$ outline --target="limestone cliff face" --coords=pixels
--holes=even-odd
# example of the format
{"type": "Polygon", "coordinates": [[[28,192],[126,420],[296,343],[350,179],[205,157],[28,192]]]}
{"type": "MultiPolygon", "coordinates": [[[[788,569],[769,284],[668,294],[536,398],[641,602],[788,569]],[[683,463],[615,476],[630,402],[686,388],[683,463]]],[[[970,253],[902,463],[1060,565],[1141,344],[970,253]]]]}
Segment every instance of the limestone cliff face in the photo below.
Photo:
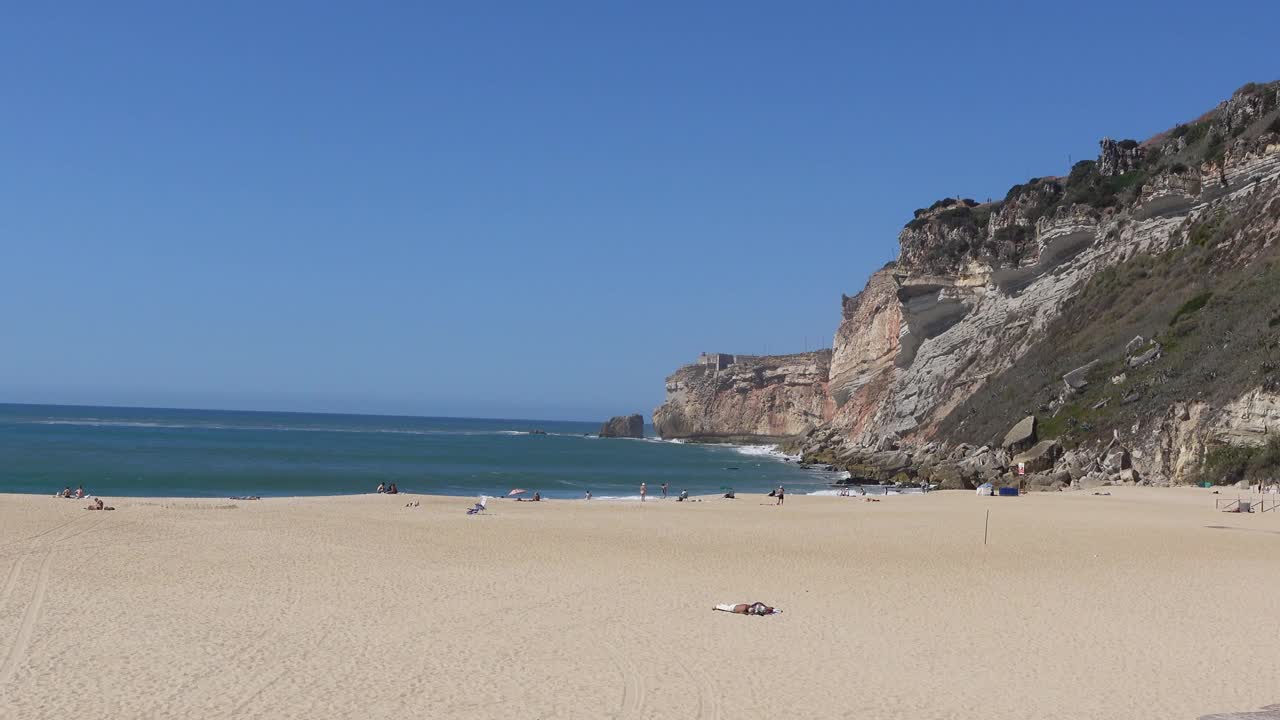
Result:
{"type": "MultiPolygon", "coordinates": [[[[1280,425],[1280,357],[1224,374],[1176,349],[1194,340],[1207,348],[1241,347],[1241,332],[1260,348],[1280,346],[1280,308],[1265,307],[1271,259],[1280,261],[1280,83],[1246,86],[1208,114],[1144,142],[1102,140],[1098,159],[1078,163],[1063,177],[1038,178],[1012,188],[1002,201],[987,203],[949,199],[917,211],[899,235],[898,261],[873,274],[860,294],[844,298],[828,367],[823,362],[774,359],[710,370],[705,366],[684,368],[668,379],[668,401],[654,415],[662,436],[787,436],[808,432],[805,452],[879,477],[932,476],[952,485],[1007,471],[1008,459],[992,449],[1015,422],[1032,413],[1069,449],[1052,483],[1123,471],[1158,483],[1185,480],[1214,442],[1256,442],[1280,425]],[[1183,301],[1211,296],[1252,298],[1240,312],[1273,313],[1277,319],[1236,323],[1219,337],[1172,312],[1183,301]],[[1148,302],[1139,313],[1103,300],[1122,296],[1123,283],[1147,283],[1170,307],[1148,302]],[[1137,332],[1160,340],[1127,354],[1124,347],[1137,332]],[[1124,468],[1088,454],[1114,455],[1117,442],[1125,448],[1124,468]],[[1115,332],[1117,342],[1101,349],[1088,339],[1115,332]],[[1063,385],[1062,375],[1072,375],[1074,387],[1063,385]]],[[[1226,353],[1219,364],[1251,364],[1256,356],[1226,353]]],[[[1121,302],[1140,306],[1144,294],[1121,302]]]]}
{"type": "Polygon", "coordinates": [[[899,298],[899,284],[892,265],[873,274],[862,292],[854,297],[842,297],[842,319],[835,336],[831,360],[829,390],[834,406],[833,422],[851,432],[863,432],[878,407],[884,403],[893,377],[894,367],[902,349],[901,337],[904,330],[903,305],[899,298]]]}
{"type": "Polygon", "coordinates": [[[746,356],[712,355],[682,368],[667,378],[667,400],[653,412],[653,422],[659,437],[708,441],[779,441],[803,435],[819,425],[830,416],[828,385],[831,351],[824,351],[778,356],[746,356]]]}

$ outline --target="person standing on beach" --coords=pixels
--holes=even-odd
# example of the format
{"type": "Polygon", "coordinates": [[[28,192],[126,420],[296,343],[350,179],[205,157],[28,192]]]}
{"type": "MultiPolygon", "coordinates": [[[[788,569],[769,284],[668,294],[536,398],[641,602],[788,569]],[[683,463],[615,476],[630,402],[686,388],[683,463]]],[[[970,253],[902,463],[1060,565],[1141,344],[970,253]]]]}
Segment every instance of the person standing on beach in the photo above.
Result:
{"type": "Polygon", "coordinates": [[[642,502],[645,502],[646,497],[647,493],[647,487],[645,482],[642,482],[640,486],[640,497],[642,502]]]}
{"type": "Polygon", "coordinates": [[[782,505],[784,502],[784,498],[785,488],[781,485],[779,485],[776,491],[776,505],[782,505]]]}
{"type": "Polygon", "coordinates": [[[668,495],[668,483],[664,481],[661,486],[662,499],[666,499],[668,495]]]}

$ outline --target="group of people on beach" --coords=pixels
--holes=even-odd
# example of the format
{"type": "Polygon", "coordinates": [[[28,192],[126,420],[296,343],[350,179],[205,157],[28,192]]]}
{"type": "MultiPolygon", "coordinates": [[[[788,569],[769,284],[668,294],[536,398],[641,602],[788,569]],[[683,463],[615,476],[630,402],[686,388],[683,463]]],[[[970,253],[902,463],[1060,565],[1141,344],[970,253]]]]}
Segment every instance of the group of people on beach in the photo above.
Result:
{"type": "MultiPolygon", "coordinates": [[[[770,492],[767,496],[776,498],[775,506],[784,504],[785,494],[785,486],[779,485],[776,489],[770,492]]],[[[646,502],[648,491],[646,482],[641,482],[639,490],[641,502],[646,502]]],[[[664,500],[668,497],[668,483],[664,482],[660,485],[661,491],[661,495],[664,500]]],[[[688,489],[683,489],[677,499],[677,501],[684,501],[688,500],[688,489]]],[[[734,493],[731,488],[723,495],[727,499],[734,499],[734,493]]],[[[586,499],[591,499],[591,494],[589,490],[586,495],[586,499]]]]}
{"type": "Polygon", "coordinates": [[[398,488],[394,482],[389,484],[380,483],[377,487],[376,492],[380,494],[398,494],[398,488]]]}
{"type": "MultiPolygon", "coordinates": [[[[61,491],[54,494],[53,498],[66,499],[85,499],[87,495],[82,485],[73,492],[68,485],[61,491]]],[[[106,506],[104,502],[101,498],[94,498],[89,505],[83,508],[87,510],[114,510],[115,508],[111,506],[106,506]]]]}
{"type": "MultiPolygon", "coordinates": [[[[641,502],[645,502],[648,494],[647,483],[641,481],[639,491],[641,502]]],[[[663,482],[660,486],[661,496],[664,500],[668,498],[669,485],[667,482],[663,482]]],[[[687,489],[681,493],[683,497],[687,498],[687,489]]]]}

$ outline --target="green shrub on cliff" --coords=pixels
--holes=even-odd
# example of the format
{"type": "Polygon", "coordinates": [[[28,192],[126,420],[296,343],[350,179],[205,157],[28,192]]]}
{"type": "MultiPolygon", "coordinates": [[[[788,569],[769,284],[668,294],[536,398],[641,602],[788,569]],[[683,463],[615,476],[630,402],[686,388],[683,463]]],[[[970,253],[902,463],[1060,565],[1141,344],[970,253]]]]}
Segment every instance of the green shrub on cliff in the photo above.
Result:
{"type": "Polygon", "coordinates": [[[1224,158],[1226,145],[1225,139],[1220,133],[1214,132],[1209,137],[1202,155],[1202,162],[1221,164],[1224,158]]]}
{"type": "Polygon", "coordinates": [[[1176,323],[1181,316],[1192,314],[1206,306],[1213,296],[1213,291],[1208,290],[1197,293],[1189,300],[1183,303],[1169,320],[1170,325],[1176,323]]]}
{"type": "Polygon", "coordinates": [[[1075,204],[1086,205],[1100,210],[1132,202],[1147,177],[1147,167],[1113,176],[1104,176],[1099,172],[1095,161],[1085,160],[1077,163],[1073,166],[1065,184],[1064,192],[1058,200],[1040,209],[1040,214],[1049,214],[1060,207],[1065,207],[1075,204]]]}
{"type": "Polygon", "coordinates": [[[1221,485],[1228,485],[1243,481],[1273,481],[1280,480],[1280,435],[1271,435],[1265,444],[1259,446],[1224,444],[1211,447],[1206,453],[1198,473],[1198,481],[1221,485]]]}
{"type": "MultiPolygon", "coordinates": [[[[1140,255],[1095,273],[1075,296],[1065,301],[1060,314],[1014,365],[987,380],[982,388],[951,411],[939,425],[939,435],[978,445],[998,442],[1016,419],[1034,413],[1041,419],[1040,437],[1058,439],[1068,448],[1084,442],[1106,443],[1117,429],[1123,434],[1168,412],[1171,404],[1193,400],[1219,407],[1255,387],[1279,387],[1276,327],[1280,327],[1280,250],[1268,241],[1270,195],[1260,195],[1251,205],[1231,207],[1216,234],[1225,241],[1198,245],[1190,243],[1157,255],[1140,255]],[[1138,367],[1129,367],[1126,346],[1137,335],[1158,341],[1163,348],[1159,358],[1138,367]],[[1064,394],[1062,376],[1093,361],[1100,361],[1088,374],[1084,390],[1064,394]]],[[[993,352],[1014,352],[1021,336],[1013,335],[1009,347],[993,352]]]]}

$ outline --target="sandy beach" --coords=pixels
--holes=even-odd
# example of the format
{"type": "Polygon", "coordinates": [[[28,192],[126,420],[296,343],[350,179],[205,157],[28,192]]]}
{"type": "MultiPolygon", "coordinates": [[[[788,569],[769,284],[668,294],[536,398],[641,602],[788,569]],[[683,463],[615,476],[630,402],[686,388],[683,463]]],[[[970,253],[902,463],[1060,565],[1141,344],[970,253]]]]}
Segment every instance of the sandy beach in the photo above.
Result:
{"type": "Polygon", "coordinates": [[[1068,493],[980,499],[968,491],[892,497],[875,504],[849,498],[792,496],[781,509],[760,495],[692,502],[493,501],[485,516],[465,516],[468,499],[403,495],[249,501],[109,498],[115,512],[84,512],[86,502],[17,495],[0,495],[0,718],[228,718],[1187,718],[1257,709],[1280,700],[1280,512],[1246,515],[1216,513],[1208,490],[1113,488],[1111,497],[1068,493]],[[757,600],[783,608],[783,614],[761,619],[711,611],[713,604],[757,600]],[[985,510],[991,509],[990,543],[982,545],[985,510]]]}

